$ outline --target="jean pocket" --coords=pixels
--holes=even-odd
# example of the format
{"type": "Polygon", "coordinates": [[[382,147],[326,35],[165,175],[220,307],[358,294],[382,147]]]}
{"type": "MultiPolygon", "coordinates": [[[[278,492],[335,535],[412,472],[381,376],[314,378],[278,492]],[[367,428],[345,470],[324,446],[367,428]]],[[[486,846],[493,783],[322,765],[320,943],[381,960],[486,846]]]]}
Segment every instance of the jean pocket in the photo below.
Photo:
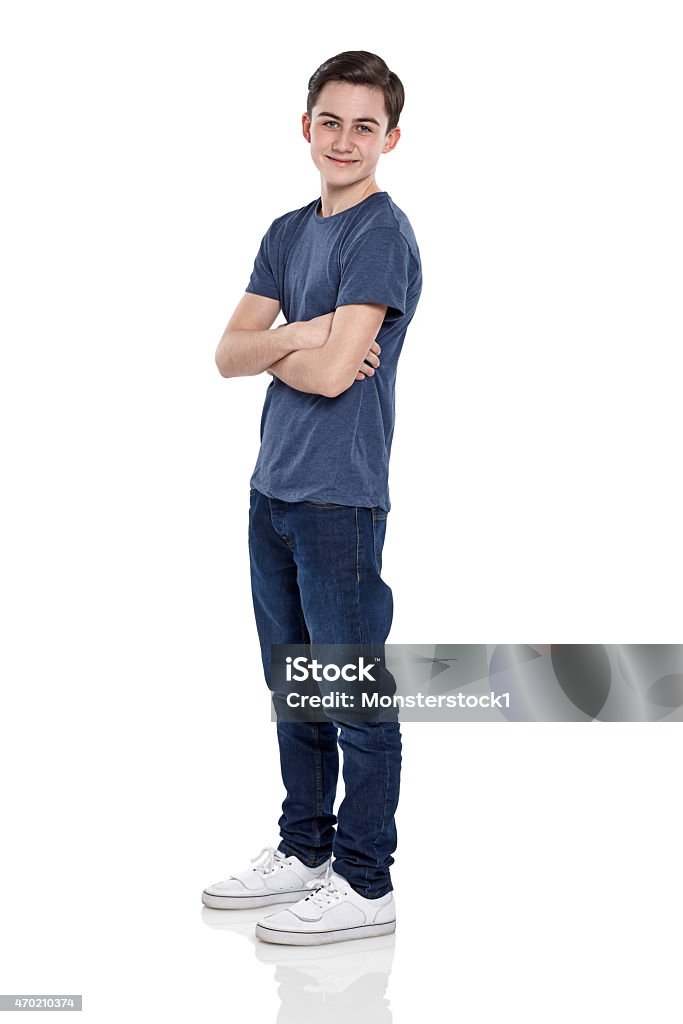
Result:
{"type": "Polygon", "coordinates": [[[387,522],[387,513],[381,509],[372,509],[372,529],[373,551],[376,567],[379,574],[382,570],[382,556],[384,544],[386,536],[387,522]]]}

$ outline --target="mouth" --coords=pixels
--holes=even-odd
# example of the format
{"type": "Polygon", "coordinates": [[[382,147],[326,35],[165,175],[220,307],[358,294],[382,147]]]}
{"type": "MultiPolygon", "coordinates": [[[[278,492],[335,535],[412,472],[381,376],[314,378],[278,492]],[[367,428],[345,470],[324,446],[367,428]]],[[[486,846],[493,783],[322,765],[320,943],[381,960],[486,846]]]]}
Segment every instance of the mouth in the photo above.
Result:
{"type": "Polygon", "coordinates": [[[350,166],[358,162],[357,160],[339,160],[329,156],[326,157],[332,161],[332,162],[339,166],[350,166]]]}

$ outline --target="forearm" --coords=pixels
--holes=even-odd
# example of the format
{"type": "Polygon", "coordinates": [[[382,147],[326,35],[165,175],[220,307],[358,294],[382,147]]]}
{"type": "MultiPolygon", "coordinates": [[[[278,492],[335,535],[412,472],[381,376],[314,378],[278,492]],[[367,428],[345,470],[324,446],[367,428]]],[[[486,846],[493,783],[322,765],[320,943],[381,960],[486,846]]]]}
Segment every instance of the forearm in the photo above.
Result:
{"type": "Polygon", "coordinates": [[[324,347],[313,349],[292,351],[268,367],[268,372],[293,388],[306,393],[333,397],[332,391],[337,393],[333,385],[329,356],[324,347]]]}
{"type": "Polygon", "coordinates": [[[231,377],[257,375],[289,354],[294,354],[298,346],[296,335],[297,322],[293,322],[263,331],[244,329],[226,331],[220,341],[215,358],[216,364],[223,377],[231,377]]]}

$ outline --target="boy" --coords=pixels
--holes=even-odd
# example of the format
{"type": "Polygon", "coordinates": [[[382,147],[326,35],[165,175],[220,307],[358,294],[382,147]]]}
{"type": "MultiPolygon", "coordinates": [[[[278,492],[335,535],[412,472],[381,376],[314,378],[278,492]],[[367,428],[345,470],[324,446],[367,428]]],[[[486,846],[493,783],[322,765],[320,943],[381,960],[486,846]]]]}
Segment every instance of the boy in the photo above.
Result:
{"type": "MultiPolygon", "coordinates": [[[[380,155],[393,151],[401,134],[397,124],[404,100],[402,83],[379,56],[365,51],[345,51],[322,64],[310,79],[302,129],[321,177],[321,198],[274,220],[262,240],[246,291],[228,324],[215,355],[222,377],[270,373],[261,422],[261,449],[250,482],[249,542],[252,595],[265,678],[271,690],[271,644],[384,644],[394,615],[392,591],[379,575],[389,509],[388,465],[394,426],[394,402],[397,361],[422,288],[420,253],[407,217],[375,182],[375,171],[380,155]],[[271,330],[281,308],[288,323],[271,330]]],[[[399,722],[345,722],[330,711],[327,721],[276,721],[284,789],[279,848],[266,847],[258,865],[204,890],[203,903],[214,908],[261,907],[285,902],[292,906],[261,918],[255,935],[269,942],[309,945],[382,934],[395,930],[394,897],[389,870],[396,845],[395,814],[399,792],[401,741],[399,722]],[[333,812],[339,765],[338,741],[343,753],[344,797],[336,818],[333,812]]]]}

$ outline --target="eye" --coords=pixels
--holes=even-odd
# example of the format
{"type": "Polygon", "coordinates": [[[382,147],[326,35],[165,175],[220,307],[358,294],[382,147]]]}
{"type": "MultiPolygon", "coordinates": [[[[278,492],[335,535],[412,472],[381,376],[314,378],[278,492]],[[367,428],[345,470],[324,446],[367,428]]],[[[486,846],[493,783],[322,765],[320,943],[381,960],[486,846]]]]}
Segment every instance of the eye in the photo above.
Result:
{"type": "MultiPolygon", "coordinates": [[[[364,130],[359,133],[364,134],[372,134],[372,130],[369,126],[361,124],[356,127],[364,130]]],[[[321,123],[322,127],[334,126],[338,126],[339,122],[333,120],[329,120],[321,123]]]]}

